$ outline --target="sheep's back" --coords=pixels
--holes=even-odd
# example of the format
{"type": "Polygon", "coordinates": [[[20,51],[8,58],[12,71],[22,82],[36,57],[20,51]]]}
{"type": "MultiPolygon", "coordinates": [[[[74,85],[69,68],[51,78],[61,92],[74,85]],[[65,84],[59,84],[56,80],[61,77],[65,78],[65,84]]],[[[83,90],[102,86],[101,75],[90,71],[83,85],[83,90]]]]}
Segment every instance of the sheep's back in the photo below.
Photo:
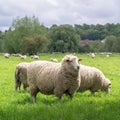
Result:
{"type": "Polygon", "coordinates": [[[92,89],[92,87],[94,87],[99,88],[101,85],[101,79],[100,81],[101,77],[101,73],[102,75],[101,71],[96,68],[83,65],[82,64],[80,68],[81,80],[81,84],[79,90],[80,91],[84,91],[88,89],[92,89]]]}

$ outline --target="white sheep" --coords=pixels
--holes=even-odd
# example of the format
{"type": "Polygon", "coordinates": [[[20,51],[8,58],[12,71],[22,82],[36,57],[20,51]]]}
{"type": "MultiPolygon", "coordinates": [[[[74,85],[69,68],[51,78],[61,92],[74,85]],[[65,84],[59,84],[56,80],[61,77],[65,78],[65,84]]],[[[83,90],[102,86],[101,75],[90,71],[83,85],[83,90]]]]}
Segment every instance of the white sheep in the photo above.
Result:
{"type": "Polygon", "coordinates": [[[21,59],[26,59],[28,57],[25,55],[19,55],[21,59]]]}
{"type": "Polygon", "coordinates": [[[37,55],[31,55],[31,58],[35,59],[39,59],[39,56],[37,55]]]}
{"type": "Polygon", "coordinates": [[[10,54],[9,53],[5,53],[4,56],[5,58],[9,58],[10,54]]]}
{"type": "Polygon", "coordinates": [[[81,84],[78,90],[78,92],[83,92],[87,90],[90,90],[91,92],[91,94],[93,94],[99,90],[104,91],[107,93],[111,92],[110,91],[111,83],[109,79],[105,77],[103,73],[98,69],[93,67],[82,65],[80,65],[80,71],[79,71],[81,75],[80,78],[81,76],[81,84]]]}
{"type": "Polygon", "coordinates": [[[55,58],[51,58],[50,61],[54,62],[58,62],[59,61],[55,58]]]}
{"type": "Polygon", "coordinates": [[[27,82],[27,68],[29,64],[30,63],[25,62],[21,62],[23,63],[20,63],[16,65],[15,76],[15,89],[16,91],[19,87],[19,91],[22,83],[23,85],[24,90],[25,92],[28,86],[29,86],[27,82]]]}
{"type": "Polygon", "coordinates": [[[93,53],[91,53],[91,57],[94,58],[95,58],[95,54],[93,53]]]}
{"type": "Polygon", "coordinates": [[[71,55],[68,55],[64,57],[61,63],[57,63],[46,61],[37,61],[31,62],[29,66],[28,67],[28,81],[30,88],[30,93],[33,101],[35,102],[36,100],[36,96],[38,92],[40,92],[44,94],[52,94],[56,95],[59,99],[63,96],[63,94],[69,95],[72,99],[72,97],[74,93],[78,88],[80,84],[80,79],[76,79],[78,78],[79,70],[79,65],[78,61],[81,59],[79,59],[75,56],[71,55]]]}

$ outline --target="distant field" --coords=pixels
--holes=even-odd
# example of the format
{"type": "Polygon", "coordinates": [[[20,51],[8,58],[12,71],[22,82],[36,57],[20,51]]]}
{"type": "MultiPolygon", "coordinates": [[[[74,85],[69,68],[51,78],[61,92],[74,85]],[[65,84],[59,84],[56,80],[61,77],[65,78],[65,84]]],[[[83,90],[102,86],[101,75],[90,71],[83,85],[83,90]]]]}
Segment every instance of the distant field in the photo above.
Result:
{"type": "MultiPolygon", "coordinates": [[[[91,96],[89,91],[87,91],[83,93],[76,93],[73,99],[71,101],[67,96],[63,96],[62,100],[58,100],[54,95],[47,96],[39,93],[37,97],[37,101],[36,103],[32,103],[32,101],[30,97],[29,92],[25,93],[24,92],[22,87],[21,91],[16,92],[14,89],[14,73],[16,64],[21,63],[19,62],[28,61],[26,62],[34,61],[29,57],[26,58],[28,59],[22,60],[17,57],[10,56],[10,58],[9,59],[5,59],[2,54],[1,56],[0,54],[0,120],[120,120],[120,54],[113,54],[109,57],[106,57],[106,55],[96,55],[95,60],[90,57],[84,54],[77,54],[78,57],[83,58],[83,61],[80,63],[87,65],[96,67],[103,71],[106,77],[107,77],[111,80],[112,84],[111,91],[109,95],[105,94],[106,93],[100,92],[96,93],[95,96],[91,96]]],[[[40,54],[40,59],[43,60],[50,60],[50,58],[57,58],[60,62],[64,54],[40,54]]]]}

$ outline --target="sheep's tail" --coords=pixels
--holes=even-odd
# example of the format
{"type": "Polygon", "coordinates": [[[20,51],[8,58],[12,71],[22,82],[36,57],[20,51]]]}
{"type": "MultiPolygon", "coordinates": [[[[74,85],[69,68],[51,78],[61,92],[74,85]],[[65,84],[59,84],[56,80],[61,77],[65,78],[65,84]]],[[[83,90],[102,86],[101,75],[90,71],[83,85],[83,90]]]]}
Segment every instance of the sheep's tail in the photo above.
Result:
{"type": "Polygon", "coordinates": [[[19,91],[20,89],[21,83],[20,78],[20,74],[19,76],[20,72],[20,69],[16,68],[15,73],[15,89],[16,91],[19,87],[19,91]]]}

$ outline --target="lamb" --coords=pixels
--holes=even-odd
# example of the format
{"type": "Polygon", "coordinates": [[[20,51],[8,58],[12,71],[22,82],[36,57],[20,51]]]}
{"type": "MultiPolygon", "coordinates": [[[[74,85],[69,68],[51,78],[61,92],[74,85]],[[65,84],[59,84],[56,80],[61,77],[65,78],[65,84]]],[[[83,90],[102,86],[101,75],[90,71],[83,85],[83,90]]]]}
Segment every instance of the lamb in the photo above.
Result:
{"type": "Polygon", "coordinates": [[[17,90],[19,88],[20,91],[21,84],[22,82],[23,86],[25,92],[27,90],[27,86],[28,88],[29,86],[27,82],[27,68],[29,64],[30,63],[24,62],[17,64],[15,72],[15,90],[17,90]]]}
{"type": "Polygon", "coordinates": [[[99,91],[97,90],[106,91],[104,92],[109,93],[110,91],[111,83],[109,79],[105,77],[103,73],[98,69],[93,67],[82,65],[80,65],[80,71],[79,71],[81,75],[80,78],[81,76],[81,84],[78,90],[78,92],[83,92],[87,90],[90,90],[91,92],[91,94],[95,94],[95,92],[99,91]]]}
{"type": "Polygon", "coordinates": [[[36,96],[38,92],[40,92],[44,94],[51,95],[49,94],[53,94],[56,96],[60,99],[62,98],[63,94],[65,94],[71,97],[72,99],[73,95],[79,87],[80,85],[80,77],[78,77],[79,73],[79,64],[78,62],[82,59],[78,59],[76,56],[72,55],[66,55],[63,59],[61,63],[56,63],[48,61],[37,61],[31,62],[29,66],[28,67],[27,76],[28,74],[28,81],[30,88],[30,94],[34,103],[36,100],[36,96]]]}

